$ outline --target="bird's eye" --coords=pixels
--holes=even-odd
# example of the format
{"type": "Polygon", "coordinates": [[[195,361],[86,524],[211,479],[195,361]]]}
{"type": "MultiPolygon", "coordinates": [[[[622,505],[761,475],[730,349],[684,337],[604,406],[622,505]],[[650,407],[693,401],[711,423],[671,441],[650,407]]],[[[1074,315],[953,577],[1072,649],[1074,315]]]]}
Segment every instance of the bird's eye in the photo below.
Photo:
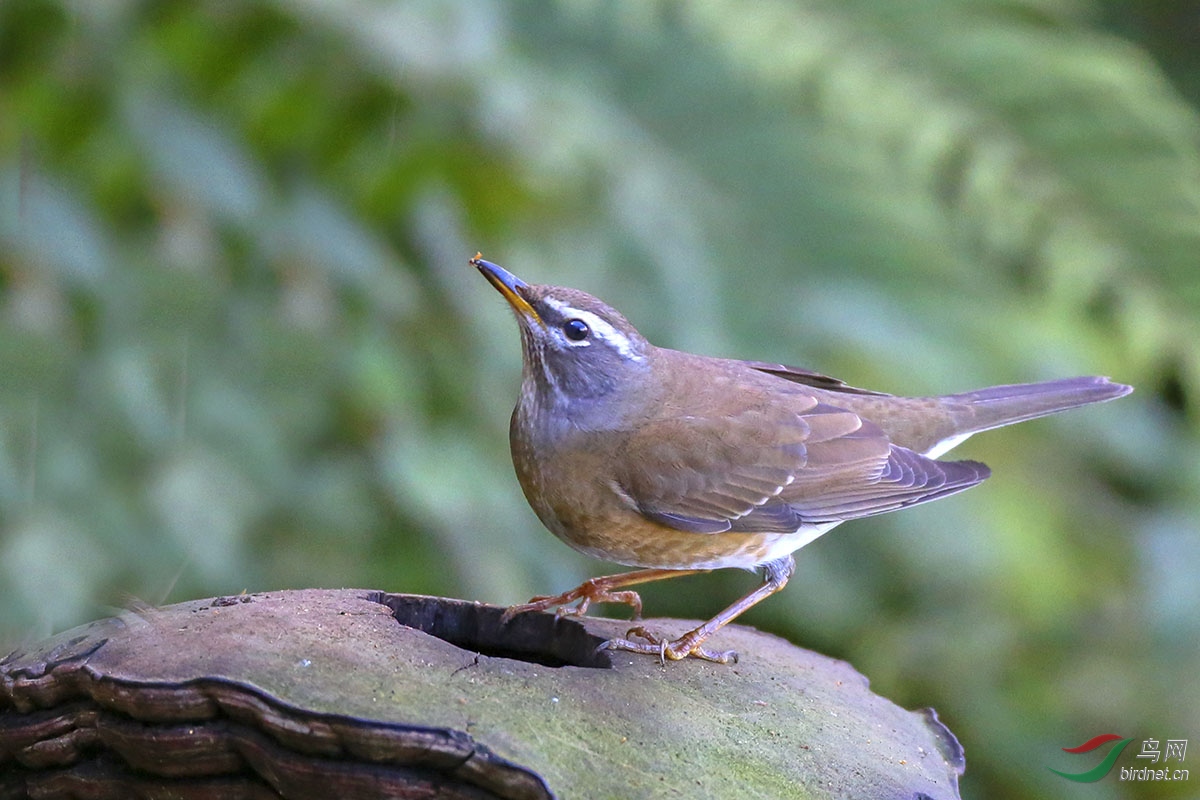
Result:
{"type": "Polygon", "coordinates": [[[580,319],[570,319],[563,324],[563,330],[566,337],[571,341],[580,342],[587,338],[590,332],[588,325],[580,319]]]}

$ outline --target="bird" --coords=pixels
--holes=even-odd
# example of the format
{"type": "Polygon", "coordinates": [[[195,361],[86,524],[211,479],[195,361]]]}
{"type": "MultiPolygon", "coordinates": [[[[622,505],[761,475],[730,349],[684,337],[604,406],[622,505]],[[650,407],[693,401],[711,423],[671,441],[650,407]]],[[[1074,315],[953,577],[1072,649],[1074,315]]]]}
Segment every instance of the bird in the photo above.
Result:
{"type": "Polygon", "coordinates": [[[991,474],[986,464],[938,459],[975,433],[1130,394],[1132,387],[1101,377],[1078,377],[988,388],[944,396],[906,397],[857,388],[817,372],[776,363],[712,357],[654,346],[617,309],[578,289],[527,283],[478,253],[469,261],[509,303],[518,323],[524,363],[519,396],[510,421],[510,448],[516,475],[528,503],[546,528],[569,546],[590,556],[637,569],[590,579],[574,589],[509,607],[501,619],[554,608],[558,616],[583,614],[598,602],[630,605],[634,622],[641,619],[642,601],[631,586],[724,568],[762,571],[763,582],[704,623],[671,640],[639,625],[599,647],[658,656],[661,662],[692,658],[730,664],[739,654],[706,648],[707,639],[746,610],[782,589],[795,571],[794,552],[843,522],[902,509],[955,494],[981,483],[991,474]]]}

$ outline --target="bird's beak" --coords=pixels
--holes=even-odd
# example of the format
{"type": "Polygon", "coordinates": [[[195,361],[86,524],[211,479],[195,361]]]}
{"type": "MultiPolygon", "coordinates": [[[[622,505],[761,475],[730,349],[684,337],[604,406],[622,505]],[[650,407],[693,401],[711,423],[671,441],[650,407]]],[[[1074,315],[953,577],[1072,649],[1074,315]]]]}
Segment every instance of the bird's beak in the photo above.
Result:
{"type": "Polygon", "coordinates": [[[477,268],[504,297],[520,317],[544,326],[543,322],[537,312],[530,304],[524,294],[529,285],[503,268],[482,258],[481,254],[477,253],[474,258],[470,259],[469,263],[477,268]]]}

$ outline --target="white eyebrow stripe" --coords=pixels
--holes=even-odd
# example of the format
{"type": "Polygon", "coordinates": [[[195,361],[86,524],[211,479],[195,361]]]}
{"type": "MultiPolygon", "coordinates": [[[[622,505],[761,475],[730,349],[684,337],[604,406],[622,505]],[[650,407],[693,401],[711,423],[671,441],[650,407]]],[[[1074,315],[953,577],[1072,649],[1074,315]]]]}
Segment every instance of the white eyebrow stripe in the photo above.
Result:
{"type": "Polygon", "coordinates": [[[613,347],[624,358],[640,362],[645,358],[635,350],[630,339],[601,317],[592,312],[572,307],[554,298],[546,297],[542,302],[563,316],[569,318],[578,318],[585,322],[591,330],[594,336],[613,347]]]}

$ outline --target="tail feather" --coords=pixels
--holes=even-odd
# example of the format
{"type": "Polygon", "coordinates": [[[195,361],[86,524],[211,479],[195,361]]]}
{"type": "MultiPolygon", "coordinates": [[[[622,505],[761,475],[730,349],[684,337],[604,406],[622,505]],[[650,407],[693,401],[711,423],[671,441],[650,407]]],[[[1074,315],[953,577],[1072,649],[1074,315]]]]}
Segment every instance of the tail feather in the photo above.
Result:
{"type": "Polygon", "coordinates": [[[970,392],[944,396],[942,400],[962,407],[963,413],[958,420],[961,434],[965,435],[1031,419],[1089,404],[1107,401],[1127,395],[1134,389],[1130,386],[1113,382],[1107,378],[1087,376],[1055,380],[1039,383],[996,386],[970,392]]]}

